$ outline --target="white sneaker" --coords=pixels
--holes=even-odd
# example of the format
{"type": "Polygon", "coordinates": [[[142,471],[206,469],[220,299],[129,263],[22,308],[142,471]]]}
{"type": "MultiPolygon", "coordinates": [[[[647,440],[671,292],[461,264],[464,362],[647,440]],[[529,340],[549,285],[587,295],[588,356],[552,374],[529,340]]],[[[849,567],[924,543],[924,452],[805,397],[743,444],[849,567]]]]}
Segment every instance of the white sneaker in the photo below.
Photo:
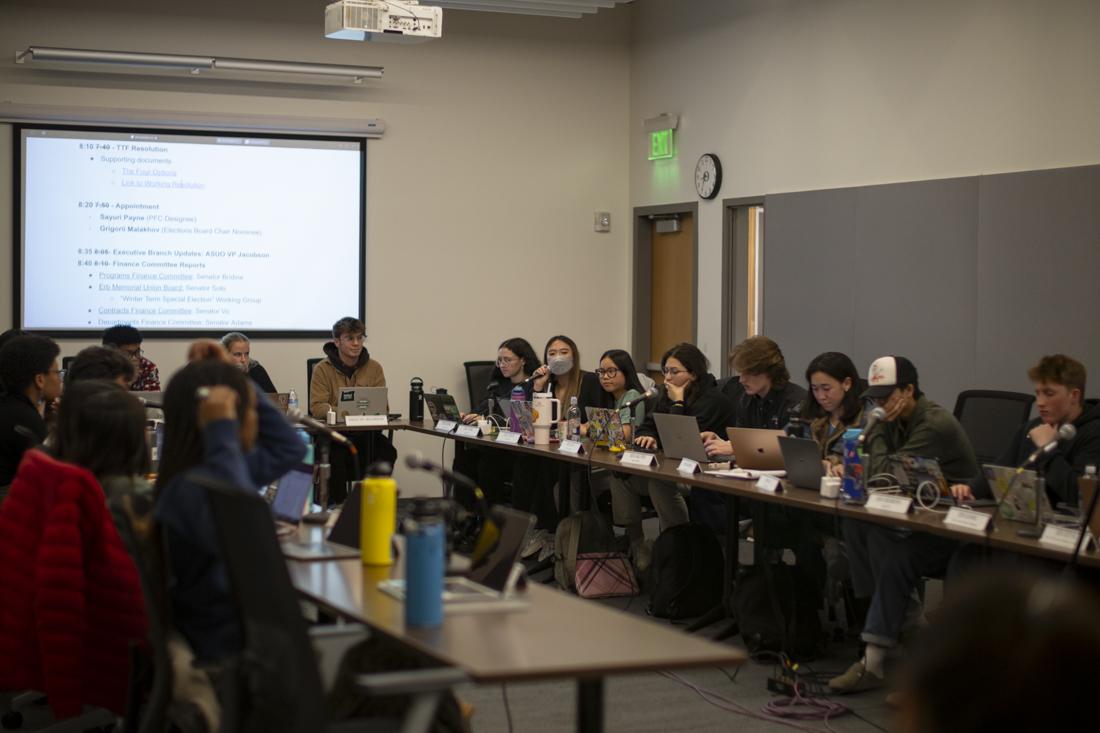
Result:
{"type": "Polygon", "coordinates": [[[527,558],[541,551],[543,547],[546,538],[548,534],[546,530],[540,529],[536,529],[529,532],[524,548],[521,554],[521,558],[527,558]]]}

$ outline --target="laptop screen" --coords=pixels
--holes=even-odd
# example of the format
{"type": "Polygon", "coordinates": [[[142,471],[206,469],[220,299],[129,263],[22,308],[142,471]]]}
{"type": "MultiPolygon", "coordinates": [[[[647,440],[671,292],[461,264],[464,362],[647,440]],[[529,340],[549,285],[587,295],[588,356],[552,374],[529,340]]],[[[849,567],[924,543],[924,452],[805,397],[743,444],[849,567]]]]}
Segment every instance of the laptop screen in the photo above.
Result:
{"type": "Polygon", "coordinates": [[[299,522],[305,510],[313,485],[313,473],[296,469],[289,472],[278,481],[275,496],[272,502],[272,512],[277,519],[293,523],[299,522]]]}
{"type": "Polygon", "coordinates": [[[500,529],[500,538],[495,548],[490,551],[484,561],[470,571],[469,579],[502,593],[505,591],[514,564],[519,559],[529,527],[534,523],[536,517],[527,513],[500,507],[494,507],[494,514],[501,520],[503,525],[500,529]]]}

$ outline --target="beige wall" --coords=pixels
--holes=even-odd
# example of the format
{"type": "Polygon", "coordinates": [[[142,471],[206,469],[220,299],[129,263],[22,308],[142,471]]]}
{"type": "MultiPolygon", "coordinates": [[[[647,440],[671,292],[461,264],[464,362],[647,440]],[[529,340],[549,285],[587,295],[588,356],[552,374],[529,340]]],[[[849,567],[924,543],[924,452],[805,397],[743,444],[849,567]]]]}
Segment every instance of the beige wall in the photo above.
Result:
{"type": "Polygon", "coordinates": [[[700,153],[716,152],[723,162],[724,180],[718,200],[699,204],[699,341],[712,360],[720,358],[721,198],[780,192],[1100,163],[1100,4],[1092,0],[904,0],[636,0],[632,14],[631,91],[631,206],[643,206],[694,200],[693,167],[700,153]],[[679,153],[674,161],[647,163],[641,121],[662,112],[680,114],[679,153]]]}
{"type": "MultiPolygon", "coordinates": [[[[497,343],[520,334],[540,348],[549,335],[563,331],[576,338],[588,369],[601,349],[627,345],[628,160],[629,10],[606,11],[582,20],[554,20],[446,11],[443,40],[416,45],[364,44],[323,39],[322,3],[279,1],[159,3],[173,9],[151,14],[145,3],[110,0],[94,3],[42,0],[31,3],[0,2],[0,103],[63,105],[275,116],[310,116],[340,119],[382,118],[388,127],[384,139],[367,144],[367,347],[384,364],[394,409],[407,413],[407,381],[422,376],[427,386],[445,386],[466,403],[461,361],[494,357],[497,343]],[[13,65],[14,52],[29,45],[182,53],[386,66],[385,79],[367,82],[364,89],[215,81],[115,74],[77,74],[43,71],[13,65]],[[611,211],[613,230],[608,234],[593,233],[593,211],[611,211]]],[[[317,342],[257,342],[252,349],[281,389],[296,388],[305,400],[305,358],[319,354],[317,342]]],[[[10,281],[10,129],[0,125],[0,283],[10,281]]],[[[183,363],[184,342],[156,341],[146,343],[147,352],[168,374],[183,363]]],[[[439,441],[402,436],[398,448],[439,456],[439,441]]],[[[304,283],[290,298],[324,297],[324,283],[304,283]]],[[[0,325],[11,323],[10,296],[0,297],[0,325]]],[[[429,490],[431,482],[410,479],[402,483],[418,492],[429,490]]],[[[73,353],[85,343],[65,342],[62,353],[73,353]]]]}

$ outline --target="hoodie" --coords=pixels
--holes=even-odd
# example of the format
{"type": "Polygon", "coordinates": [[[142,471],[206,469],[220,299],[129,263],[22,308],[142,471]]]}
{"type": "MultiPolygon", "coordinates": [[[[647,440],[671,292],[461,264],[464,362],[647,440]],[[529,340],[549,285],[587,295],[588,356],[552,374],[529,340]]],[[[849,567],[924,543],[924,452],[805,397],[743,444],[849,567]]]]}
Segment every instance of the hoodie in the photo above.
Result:
{"type": "Polygon", "coordinates": [[[685,414],[696,417],[701,432],[710,431],[725,436],[726,427],[733,424],[734,408],[728,397],[719,390],[714,376],[708,373],[698,380],[696,393],[685,403],[674,402],[670,400],[666,391],[662,389],[653,412],[647,412],[645,419],[638,430],[638,436],[647,436],[659,439],[653,413],[685,414]]]}
{"type": "MultiPolygon", "coordinates": [[[[1078,501],[1077,479],[1082,476],[1087,465],[1100,465],[1100,406],[1085,409],[1073,424],[1078,431],[1073,440],[1060,444],[1050,453],[1040,458],[1037,468],[1044,477],[1048,496],[1053,505],[1059,502],[1070,505],[1076,505],[1078,501]]],[[[1036,447],[1028,436],[1030,430],[1040,424],[1040,419],[1034,419],[1021,426],[1009,447],[996,461],[994,465],[1009,466],[1018,466],[1023,464],[1036,447]]],[[[994,498],[983,473],[969,483],[976,498],[994,498]]]]}
{"type": "Polygon", "coordinates": [[[382,387],[386,386],[383,368],[376,360],[372,360],[365,345],[355,365],[349,367],[341,361],[336,344],[330,341],[324,345],[325,360],[318,363],[314,369],[310,385],[310,413],[314,418],[323,419],[330,408],[335,409],[337,402],[338,390],[353,387],[382,387]]]}

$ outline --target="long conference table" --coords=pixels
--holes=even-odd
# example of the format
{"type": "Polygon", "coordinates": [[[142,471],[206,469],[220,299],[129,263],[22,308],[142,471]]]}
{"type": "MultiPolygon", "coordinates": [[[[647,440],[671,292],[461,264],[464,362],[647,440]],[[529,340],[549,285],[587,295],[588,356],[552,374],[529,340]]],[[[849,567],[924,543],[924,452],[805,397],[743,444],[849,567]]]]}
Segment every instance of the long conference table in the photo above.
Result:
{"type": "MultiPolygon", "coordinates": [[[[688,635],[682,631],[533,583],[528,586],[529,607],[524,611],[446,615],[441,628],[411,628],[404,625],[403,604],[377,589],[378,581],[401,574],[401,566],[372,570],[355,560],[288,561],[292,582],[300,594],[330,613],[363,624],[414,649],[437,662],[463,670],[476,683],[569,679],[577,679],[577,729],[585,732],[603,730],[603,680],[607,675],[693,667],[738,665],[747,661],[744,651],[688,635]]],[[[464,436],[438,430],[430,423],[399,420],[384,425],[336,427],[342,434],[374,430],[402,430],[447,438],[488,449],[509,451],[560,461],[576,469],[611,470],[718,491],[733,500],[745,499],[936,534],[985,547],[1066,562],[1071,553],[1016,534],[1023,525],[999,518],[988,532],[975,532],[944,524],[944,513],[915,508],[909,515],[880,513],[837,499],[825,499],[816,491],[796,487],[784,479],[780,493],[761,491],[753,480],[678,472],[679,463],[658,453],[652,467],[621,464],[619,455],[586,441],[582,455],[560,451],[557,445],[514,445],[483,436],[464,436]]],[[[1080,552],[1079,564],[1100,568],[1100,551],[1087,547],[1080,552]]],[[[727,593],[736,557],[736,534],[726,538],[734,553],[727,557],[727,593]]],[[[314,538],[319,529],[302,527],[303,539],[314,538]]]]}

